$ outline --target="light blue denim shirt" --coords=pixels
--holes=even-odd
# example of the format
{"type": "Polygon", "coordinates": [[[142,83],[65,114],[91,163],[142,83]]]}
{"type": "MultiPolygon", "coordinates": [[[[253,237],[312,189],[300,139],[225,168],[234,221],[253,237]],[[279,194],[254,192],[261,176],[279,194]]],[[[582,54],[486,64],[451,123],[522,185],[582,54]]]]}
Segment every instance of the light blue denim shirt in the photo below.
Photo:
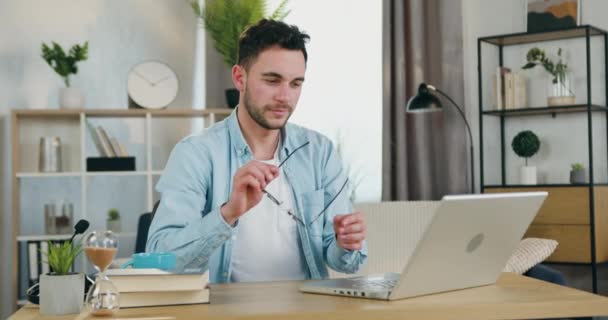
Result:
{"type": "MultiPolygon", "coordinates": [[[[231,278],[231,260],[233,241],[238,241],[238,221],[234,227],[227,224],[220,212],[220,206],[229,200],[232,184],[232,178],[236,170],[253,159],[252,153],[241,132],[235,110],[229,117],[207,129],[204,133],[185,138],[175,146],[156,188],[161,194],[161,201],[150,227],[146,250],[150,252],[174,252],[177,256],[177,269],[202,268],[209,271],[211,283],[229,282],[231,278]]],[[[306,224],[297,223],[297,227],[301,245],[299,249],[305,260],[308,270],[307,277],[311,279],[327,278],[328,274],[327,266],[339,272],[354,274],[366,260],[367,250],[365,242],[363,249],[358,251],[345,250],[338,245],[333,228],[333,217],[337,214],[352,213],[352,209],[347,190],[343,190],[335,197],[342,188],[347,178],[338,155],[330,140],[319,133],[288,123],[281,132],[282,143],[279,155],[280,162],[293,152],[281,168],[292,189],[292,196],[295,212],[306,224]],[[320,218],[309,224],[331,201],[329,206],[320,218]],[[299,147],[308,142],[306,146],[294,152],[299,147]]]]}

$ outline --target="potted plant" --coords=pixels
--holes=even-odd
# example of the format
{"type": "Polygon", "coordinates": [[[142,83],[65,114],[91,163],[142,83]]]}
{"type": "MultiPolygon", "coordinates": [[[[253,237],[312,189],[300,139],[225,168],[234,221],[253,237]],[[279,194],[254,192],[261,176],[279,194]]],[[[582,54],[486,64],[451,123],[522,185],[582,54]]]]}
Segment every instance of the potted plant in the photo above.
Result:
{"type": "Polygon", "coordinates": [[[118,210],[114,208],[113,208],[108,211],[107,228],[109,230],[114,231],[112,232],[117,233],[121,232],[120,214],[118,210]]]}
{"type": "Polygon", "coordinates": [[[69,272],[74,261],[81,251],[81,243],[73,244],[69,241],[65,241],[60,244],[48,241],[48,251],[41,251],[52,272],[48,274],[44,274],[40,276],[40,313],[46,315],[56,315],[75,314],[80,313],[84,300],[85,279],[84,274],[69,272]]]}
{"type": "Polygon", "coordinates": [[[540,147],[540,141],[536,134],[529,130],[519,132],[513,139],[511,145],[514,152],[520,157],[525,158],[525,166],[520,168],[520,183],[524,185],[535,185],[537,182],[537,178],[536,167],[532,166],[528,166],[528,159],[537,153],[540,147]]]}
{"type": "Polygon", "coordinates": [[[531,69],[538,65],[542,65],[545,70],[550,74],[552,78],[548,88],[548,94],[547,103],[549,106],[568,105],[573,105],[575,102],[575,96],[572,87],[572,76],[568,69],[568,65],[562,61],[562,50],[560,47],[557,54],[558,58],[557,64],[547,57],[544,51],[536,47],[534,47],[528,51],[526,56],[527,62],[522,68],[525,69],[531,69]]]}
{"type": "Polygon", "coordinates": [[[571,184],[585,184],[586,182],[586,175],[584,165],[581,163],[572,163],[574,164],[571,164],[570,179],[571,184]]]}
{"type": "MultiPolygon", "coordinates": [[[[238,52],[238,43],[240,35],[247,27],[258,22],[265,17],[275,20],[281,20],[289,14],[285,9],[287,0],[283,0],[274,12],[267,17],[266,12],[267,4],[265,0],[212,0],[206,1],[205,7],[201,8],[197,0],[191,0],[190,3],[195,15],[202,20],[202,24],[209,33],[212,39],[215,49],[221,54],[226,65],[230,68],[234,66],[237,62],[238,52]]],[[[227,102],[229,107],[234,108],[238,104],[239,92],[236,88],[230,88],[225,91],[227,102]]]]}
{"type": "Polygon", "coordinates": [[[70,79],[70,75],[78,73],[77,62],[86,60],[88,57],[88,42],[85,42],[82,46],[77,44],[71,47],[67,55],[59,44],[52,42],[52,47],[44,43],[42,45],[42,58],[54,69],[57,74],[63,78],[66,88],[60,89],[59,102],[61,108],[82,108],[84,105],[84,97],[80,91],[76,88],[71,87],[70,79]]]}

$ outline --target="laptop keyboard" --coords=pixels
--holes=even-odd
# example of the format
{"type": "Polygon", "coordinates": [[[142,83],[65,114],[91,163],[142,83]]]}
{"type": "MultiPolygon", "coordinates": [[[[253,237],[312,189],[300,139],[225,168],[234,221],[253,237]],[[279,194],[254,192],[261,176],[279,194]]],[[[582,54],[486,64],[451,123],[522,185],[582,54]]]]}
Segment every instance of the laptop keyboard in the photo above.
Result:
{"type": "Polygon", "coordinates": [[[398,280],[388,280],[390,279],[376,280],[363,279],[361,280],[353,280],[353,288],[363,290],[380,290],[393,289],[396,284],[398,280]]]}

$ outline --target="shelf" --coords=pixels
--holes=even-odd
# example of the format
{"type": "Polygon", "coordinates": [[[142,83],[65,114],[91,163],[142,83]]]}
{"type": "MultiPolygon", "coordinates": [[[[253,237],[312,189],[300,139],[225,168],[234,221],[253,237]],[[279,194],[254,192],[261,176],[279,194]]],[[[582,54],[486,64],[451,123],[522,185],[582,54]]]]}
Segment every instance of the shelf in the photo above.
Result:
{"type": "MultiPolygon", "coordinates": [[[[587,184],[573,184],[566,183],[562,184],[550,184],[528,185],[484,185],[483,187],[484,189],[493,188],[541,188],[548,187],[546,188],[555,187],[583,187],[587,188],[591,185],[587,184]]],[[[595,186],[608,186],[608,183],[596,183],[592,185],[595,186]]]]}
{"type": "Polygon", "coordinates": [[[150,172],[146,171],[98,171],[94,172],[86,172],[85,176],[93,176],[91,177],[98,176],[144,176],[148,174],[150,172]]]}
{"type": "Polygon", "coordinates": [[[593,26],[587,25],[583,25],[578,27],[559,30],[538,32],[530,33],[526,32],[500,35],[490,36],[479,38],[479,41],[501,46],[518,45],[546,41],[577,38],[585,37],[588,29],[590,36],[606,35],[608,32],[593,26]]]}
{"type": "MultiPolygon", "coordinates": [[[[70,234],[58,234],[60,235],[52,234],[44,234],[42,235],[19,236],[15,237],[18,242],[31,241],[35,241],[56,240],[69,240],[72,235],[70,234]]],[[[135,232],[123,232],[115,234],[119,237],[136,237],[137,233],[135,232]]],[[[87,231],[93,231],[92,229],[87,231]]]]}
{"type": "MultiPolygon", "coordinates": [[[[483,111],[483,115],[498,116],[503,116],[507,117],[512,116],[543,115],[550,114],[551,115],[562,113],[576,113],[587,112],[588,106],[587,104],[579,104],[577,105],[555,106],[540,107],[530,108],[525,108],[502,110],[493,110],[483,111]]],[[[592,112],[608,112],[608,107],[604,106],[595,105],[591,105],[590,108],[592,112]]]]}
{"type": "MultiPolygon", "coordinates": [[[[93,177],[98,176],[144,176],[150,174],[154,175],[158,175],[162,174],[162,171],[98,171],[94,172],[86,172],[83,176],[89,176],[93,177]]],[[[16,173],[16,177],[19,179],[32,178],[51,178],[74,177],[80,177],[84,173],[80,172],[69,172],[49,173],[27,172],[16,173]]]]}
{"type": "Polygon", "coordinates": [[[80,172],[52,172],[47,173],[41,172],[20,172],[16,174],[17,179],[18,178],[50,178],[71,177],[77,177],[82,176],[80,172]]]}
{"type": "Polygon", "coordinates": [[[217,115],[223,115],[227,116],[231,114],[234,109],[223,108],[197,109],[184,108],[180,109],[164,109],[158,110],[136,109],[15,109],[11,112],[19,119],[30,118],[61,118],[79,120],[81,113],[88,117],[106,117],[110,118],[131,117],[146,117],[147,113],[154,117],[206,117],[212,114],[217,115]]]}

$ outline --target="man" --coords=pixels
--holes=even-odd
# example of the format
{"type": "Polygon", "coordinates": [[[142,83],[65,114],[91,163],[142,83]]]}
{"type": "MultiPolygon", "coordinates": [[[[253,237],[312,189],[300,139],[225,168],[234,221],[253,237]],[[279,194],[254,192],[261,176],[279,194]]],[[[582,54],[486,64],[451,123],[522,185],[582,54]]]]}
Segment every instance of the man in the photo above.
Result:
{"type": "Polygon", "coordinates": [[[161,194],[161,201],[149,231],[147,251],[176,253],[178,269],[198,268],[209,269],[211,282],[317,279],[328,277],[327,266],[340,272],[355,273],[366,258],[365,224],[361,213],[353,213],[347,194],[348,180],[339,158],[330,141],[319,133],[287,123],[298,101],[304,79],[307,57],[305,43],[310,37],[297,28],[278,21],[264,20],[244,31],[239,41],[238,63],[232,69],[233,82],[240,93],[240,104],[229,117],[208,129],[205,133],[184,138],[173,150],[157,189],[161,194]]]}

